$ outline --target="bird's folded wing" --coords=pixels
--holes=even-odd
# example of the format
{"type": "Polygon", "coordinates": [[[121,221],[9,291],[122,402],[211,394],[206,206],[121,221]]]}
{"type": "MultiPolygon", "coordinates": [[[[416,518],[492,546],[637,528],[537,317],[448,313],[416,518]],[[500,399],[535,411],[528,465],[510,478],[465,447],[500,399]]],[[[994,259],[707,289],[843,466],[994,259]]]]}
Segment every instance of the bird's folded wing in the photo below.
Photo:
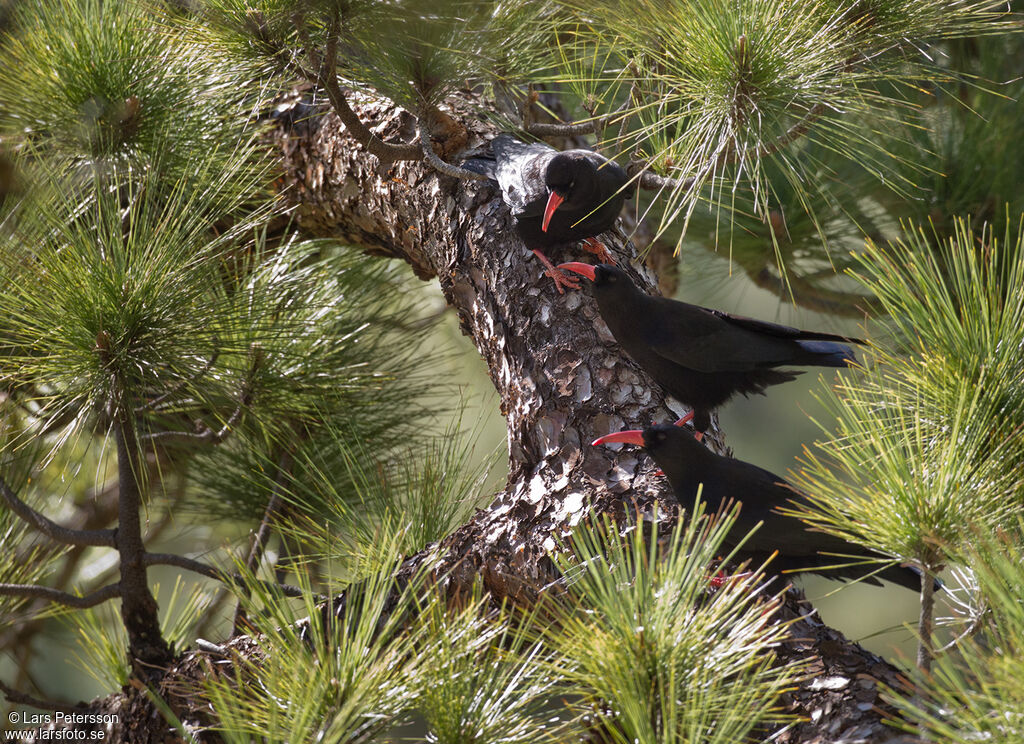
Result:
{"type": "Polygon", "coordinates": [[[730,322],[716,313],[701,307],[659,298],[652,298],[650,322],[644,323],[642,340],[654,353],[687,369],[705,373],[749,371],[766,365],[777,359],[785,359],[784,342],[776,336],[761,336],[753,331],[730,322]]]}
{"type": "Polygon", "coordinates": [[[737,315],[730,314],[720,310],[707,309],[708,312],[739,328],[742,328],[766,335],[796,340],[816,340],[863,344],[866,342],[857,338],[827,333],[802,330],[797,328],[737,315]]]}

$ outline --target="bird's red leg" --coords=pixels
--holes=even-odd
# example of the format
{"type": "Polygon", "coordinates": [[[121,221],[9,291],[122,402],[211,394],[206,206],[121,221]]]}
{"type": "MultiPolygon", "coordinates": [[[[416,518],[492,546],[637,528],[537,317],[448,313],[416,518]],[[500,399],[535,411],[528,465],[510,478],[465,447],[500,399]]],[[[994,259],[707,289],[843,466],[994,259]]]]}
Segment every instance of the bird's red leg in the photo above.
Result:
{"type": "Polygon", "coordinates": [[[593,237],[588,237],[583,240],[583,249],[588,252],[595,254],[599,262],[613,265],[616,263],[613,256],[608,250],[600,241],[593,237]]]}
{"type": "MultiPolygon", "coordinates": [[[[682,426],[689,422],[693,419],[694,415],[693,410],[675,422],[674,426],[682,426]]],[[[694,437],[698,442],[702,440],[704,436],[702,432],[698,432],[694,431],[694,437]]]]}
{"type": "Polygon", "coordinates": [[[709,582],[712,588],[718,589],[727,583],[734,580],[739,580],[747,578],[751,576],[753,572],[743,572],[731,575],[727,575],[722,571],[720,571],[710,578],[709,582]]]}
{"type": "Polygon", "coordinates": [[[570,289],[576,290],[580,289],[579,281],[573,278],[567,273],[555,267],[540,250],[532,249],[533,252],[546,268],[545,275],[549,276],[555,283],[557,289],[560,295],[564,293],[563,287],[570,289]]]}
{"type": "Polygon", "coordinates": [[[674,424],[675,426],[680,427],[684,425],[692,420],[694,416],[694,412],[692,411],[677,420],[674,424]]]}

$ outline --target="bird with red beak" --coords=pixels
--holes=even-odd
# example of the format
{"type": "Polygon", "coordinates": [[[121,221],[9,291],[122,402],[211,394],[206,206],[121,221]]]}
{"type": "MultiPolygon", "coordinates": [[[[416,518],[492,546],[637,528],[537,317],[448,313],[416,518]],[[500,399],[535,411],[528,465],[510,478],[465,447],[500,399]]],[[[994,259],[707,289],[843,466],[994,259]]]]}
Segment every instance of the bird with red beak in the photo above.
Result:
{"type": "Polygon", "coordinates": [[[848,343],[865,343],[859,339],[832,334],[808,331],[731,314],[662,297],[651,296],[637,288],[626,272],[617,267],[605,264],[593,265],[571,261],[558,267],[590,279],[600,315],[619,344],[666,392],[691,408],[694,429],[703,433],[710,424],[710,412],[737,394],[763,393],[767,387],[795,379],[801,371],[777,368],[785,365],[832,367],[845,367],[856,362],[848,343]]]}
{"type": "Polygon", "coordinates": [[[897,565],[879,566],[889,558],[815,528],[780,510],[807,503],[805,496],[779,476],[750,463],[717,454],[696,440],[688,429],[667,425],[656,425],[643,430],[628,430],[601,436],[592,445],[628,444],[643,447],[665,474],[681,507],[693,504],[699,492],[711,514],[735,501],[740,504],[740,512],[726,542],[733,546],[745,537],[738,555],[759,565],[771,558],[770,568],[780,572],[809,571],[835,578],[864,580],[876,584],[882,579],[916,591],[921,587],[921,573],[914,567],[897,565]]]}
{"type": "Polygon", "coordinates": [[[527,246],[545,266],[545,274],[552,278],[560,294],[566,289],[579,289],[578,281],[552,264],[544,251],[566,248],[582,241],[584,249],[597,255],[599,260],[614,264],[612,256],[596,236],[612,227],[631,191],[625,171],[614,162],[595,152],[581,149],[558,151],[542,143],[525,143],[503,133],[491,141],[492,159],[477,157],[462,163],[467,169],[487,175],[497,181],[504,201],[510,208],[515,219],[517,232],[527,246]]]}

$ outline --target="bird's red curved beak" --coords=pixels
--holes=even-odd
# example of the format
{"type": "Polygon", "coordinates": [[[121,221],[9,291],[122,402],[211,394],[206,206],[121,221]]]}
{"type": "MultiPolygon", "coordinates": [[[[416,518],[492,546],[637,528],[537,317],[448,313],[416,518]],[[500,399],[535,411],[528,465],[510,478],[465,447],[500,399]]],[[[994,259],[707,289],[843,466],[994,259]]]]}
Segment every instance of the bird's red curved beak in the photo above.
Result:
{"type": "Polygon", "coordinates": [[[644,446],[643,434],[642,430],[628,430],[605,435],[593,441],[592,446],[615,443],[623,443],[634,444],[640,446],[644,446]]]}
{"type": "Polygon", "coordinates": [[[557,268],[564,270],[571,271],[582,275],[592,281],[596,279],[595,267],[592,265],[580,262],[568,262],[557,265],[557,268]]]}
{"type": "Polygon", "coordinates": [[[550,221],[555,211],[565,199],[553,191],[551,191],[544,211],[542,226],[542,231],[547,232],[550,221]]]}

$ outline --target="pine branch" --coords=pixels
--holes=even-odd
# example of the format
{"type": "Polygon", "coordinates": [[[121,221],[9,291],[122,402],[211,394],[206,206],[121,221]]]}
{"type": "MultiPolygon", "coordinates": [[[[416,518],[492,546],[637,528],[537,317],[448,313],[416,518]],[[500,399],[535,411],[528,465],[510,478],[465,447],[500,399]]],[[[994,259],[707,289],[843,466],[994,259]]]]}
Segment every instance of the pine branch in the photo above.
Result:
{"type": "Polygon", "coordinates": [[[31,507],[19,498],[2,478],[0,478],[0,494],[11,510],[29,524],[52,540],[68,545],[83,546],[115,547],[115,531],[107,529],[99,530],[78,530],[65,527],[51,520],[31,507]]]}
{"type": "Polygon", "coordinates": [[[15,704],[24,705],[46,711],[58,711],[68,713],[76,713],[89,709],[85,704],[73,705],[69,705],[60,702],[40,699],[18,691],[0,680],[0,690],[8,701],[15,704]]]}
{"type": "Polygon", "coordinates": [[[631,160],[627,166],[627,172],[636,179],[639,187],[646,190],[659,191],[665,189],[690,188],[695,182],[694,178],[681,180],[658,175],[650,170],[650,163],[638,160],[631,160]]]}
{"type": "MultiPolygon", "coordinates": [[[[244,583],[246,579],[241,574],[222,570],[199,561],[175,554],[161,553],[145,553],[143,557],[143,564],[148,567],[154,565],[171,565],[216,580],[226,583],[244,583]]],[[[270,589],[279,591],[286,596],[291,597],[303,596],[303,592],[301,588],[290,585],[266,581],[258,581],[261,585],[270,589]]],[[[317,596],[318,602],[326,598],[317,596]]]]}
{"type": "MultiPolygon", "coordinates": [[[[290,472],[292,463],[291,455],[286,452],[279,460],[270,497],[263,517],[257,531],[253,537],[249,553],[246,559],[245,566],[249,572],[254,573],[262,558],[269,535],[271,522],[275,519],[282,503],[281,492],[283,485],[283,478],[286,472],[290,472]]],[[[243,603],[240,599],[236,607],[233,624],[233,635],[241,632],[245,619],[245,612],[243,603]]]]}
{"type": "MultiPolygon", "coordinates": [[[[625,113],[632,104],[632,87],[630,93],[622,105],[605,116],[590,119],[584,122],[555,124],[538,122],[524,123],[524,130],[530,134],[540,137],[573,137],[599,133],[613,122],[615,118],[625,113]]],[[[623,116],[622,120],[624,124],[628,117],[623,116]]]]}
{"type": "Polygon", "coordinates": [[[928,567],[922,567],[921,576],[920,609],[918,628],[918,644],[916,661],[918,669],[927,674],[931,669],[932,661],[934,656],[933,639],[935,592],[935,579],[928,567]]]}
{"type": "Polygon", "coordinates": [[[78,609],[84,609],[89,608],[111,599],[121,596],[121,590],[120,581],[106,586],[83,596],[74,595],[69,593],[47,587],[35,585],[7,584],[0,584],[0,595],[16,597],[44,599],[51,602],[78,609]]]}
{"type": "Polygon", "coordinates": [[[333,108],[351,136],[384,164],[405,160],[421,160],[424,156],[419,146],[407,144],[394,144],[383,141],[370,130],[350,105],[338,82],[336,71],[337,51],[337,19],[329,34],[325,50],[325,57],[313,82],[318,82],[326,91],[333,108]]]}

